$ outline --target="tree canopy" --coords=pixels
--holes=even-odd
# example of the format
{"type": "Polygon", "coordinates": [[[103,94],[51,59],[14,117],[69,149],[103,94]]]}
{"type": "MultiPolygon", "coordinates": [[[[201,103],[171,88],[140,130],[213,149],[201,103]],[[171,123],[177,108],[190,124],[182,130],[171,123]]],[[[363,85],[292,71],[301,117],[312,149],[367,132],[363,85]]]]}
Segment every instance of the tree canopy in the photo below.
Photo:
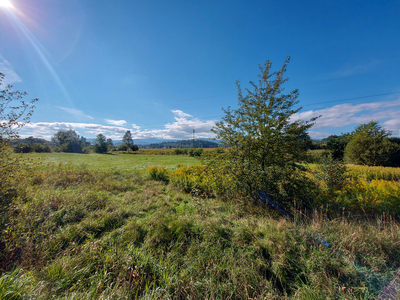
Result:
{"type": "Polygon", "coordinates": [[[389,138],[391,132],[385,129],[376,121],[371,121],[368,123],[361,124],[351,133],[352,137],[345,149],[345,160],[350,163],[374,166],[381,166],[390,165],[390,162],[393,155],[399,148],[397,144],[390,141],[389,138]]]}
{"type": "Polygon", "coordinates": [[[94,151],[97,153],[107,153],[108,147],[107,141],[106,137],[102,134],[98,134],[95,141],[94,142],[94,151]]]}
{"type": "Polygon", "coordinates": [[[56,148],[57,151],[66,152],[78,153],[82,153],[83,149],[86,145],[86,140],[84,137],[80,137],[75,130],[71,130],[65,131],[59,131],[56,133],[54,135],[51,139],[52,142],[56,148]]]}
{"type": "Polygon", "coordinates": [[[132,136],[130,131],[128,129],[124,135],[122,141],[122,145],[119,145],[122,147],[118,147],[119,150],[123,150],[125,151],[129,149],[133,151],[137,151],[138,149],[137,144],[136,146],[133,142],[132,136]]]}

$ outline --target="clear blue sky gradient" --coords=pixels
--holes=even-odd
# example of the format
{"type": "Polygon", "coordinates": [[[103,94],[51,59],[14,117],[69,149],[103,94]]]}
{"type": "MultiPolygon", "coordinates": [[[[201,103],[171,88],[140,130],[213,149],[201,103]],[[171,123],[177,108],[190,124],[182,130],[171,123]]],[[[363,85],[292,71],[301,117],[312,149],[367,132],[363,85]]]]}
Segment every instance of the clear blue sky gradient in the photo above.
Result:
{"type": "Polygon", "coordinates": [[[236,80],[240,80],[243,88],[248,87],[248,81],[258,81],[259,65],[269,59],[276,70],[280,69],[286,57],[291,56],[287,74],[287,91],[298,88],[300,104],[303,108],[298,118],[308,119],[312,116],[322,114],[321,118],[310,132],[311,137],[320,138],[353,130],[356,125],[375,119],[399,137],[400,129],[400,1],[148,1],[122,0],[113,1],[91,0],[10,0],[13,8],[0,7],[0,71],[6,75],[5,83],[11,83],[17,89],[28,92],[31,98],[39,98],[32,122],[21,131],[22,135],[49,138],[60,129],[74,129],[87,138],[94,138],[99,132],[114,139],[121,139],[125,130],[131,130],[135,139],[189,139],[195,129],[197,138],[212,138],[210,127],[223,116],[221,108],[237,104],[236,80]]]}

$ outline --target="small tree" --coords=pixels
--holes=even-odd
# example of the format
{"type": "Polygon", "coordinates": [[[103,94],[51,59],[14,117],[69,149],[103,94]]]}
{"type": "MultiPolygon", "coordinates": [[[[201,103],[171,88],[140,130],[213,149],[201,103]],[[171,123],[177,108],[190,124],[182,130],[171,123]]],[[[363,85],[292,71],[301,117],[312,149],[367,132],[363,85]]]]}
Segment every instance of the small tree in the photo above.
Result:
{"type": "MultiPolygon", "coordinates": [[[[9,143],[18,138],[18,130],[28,123],[33,112],[34,104],[39,99],[34,99],[26,103],[23,99],[27,94],[26,92],[14,91],[13,90],[11,85],[7,85],[4,89],[0,89],[0,230],[3,230],[3,225],[8,215],[7,212],[8,204],[11,199],[14,192],[12,188],[13,182],[18,179],[16,175],[19,171],[22,164],[20,157],[11,154],[9,147],[9,143]]],[[[0,88],[5,74],[0,73],[0,88]]]]}
{"type": "Polygon", "coordinates": [[[350,163],[374,166],[381,166],[390,165],[390,160],[393,154],[399,149],[398,145],[390,141],[388,137],[391,135],[391,132],[381,127],[377,121],[373,121],[359,125],[352,134],[352,138],[345,148],[345,160],[350,163]]]}
{"type": "Polygon", "coordinates": [[[307,131],[313,124],[315,118],[308,121],[294,121],[293,117],[301,108],[293,108],[297,104],[298,90],[294,90],[287,94],[283,94],[284,89],[282,86],[287,80],[284,76],[289,58],[287,58],[280,71],[271,72],[271,62],[267,61],[264,66],[260,66],[260,73],[258,86],[250,81],[253,91],[246,89],[248,95],[244,96],[238,82],[238,108],[234,110],[230,109],[223,109],[225,116],[215,126],[212,130],[216,135],[216,139],[221,140],[222,145],[229,149],[212,157],[210,161],[211,168],[219,172],[220,178],[229,178],[233,184],[232,192],[236,192],[243,197],[257,198],[258,191],[262,190],[287,203],[300,198],[305,185],[299,184],[299,181],[307,182],[306,176],[301,172],[302,168],[297,162],[305,160],[309,141],[307,131]]]}
{"type": "Polygon", "coordinates": [[[96,139],[94,143],[94,151],[97,153],[107,153],[107,143],[106,138],[104,135],[100,134],[98,134],[96,139]]]}
{"type": "Polygon", "coordinates": [[[136,146],[133,142],[132,136],[130,131],[128,129],[124,135],[122,140],[122,144],[126,146],[129,149],[133,151],[137,151],[138,149],[137,144],[136,146]]]}

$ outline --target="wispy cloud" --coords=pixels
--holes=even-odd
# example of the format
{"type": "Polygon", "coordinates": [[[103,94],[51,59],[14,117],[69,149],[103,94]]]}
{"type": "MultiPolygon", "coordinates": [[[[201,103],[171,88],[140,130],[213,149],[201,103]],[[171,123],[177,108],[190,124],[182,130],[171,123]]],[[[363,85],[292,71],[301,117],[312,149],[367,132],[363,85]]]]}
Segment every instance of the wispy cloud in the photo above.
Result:
{"type": "Polygon", "coordinates": [[[127,122],[124,120],[115,120],[105,119],[105,121],[109,124],[115,125],[117,126],[121,126],[126,124],[127,122]]]}
{"type": "Polygon", "coordinates": [[[335,71],[331,74],[331,77],[338,78],[349,77],[366,73],[372,71],[381,64],[381,61],[377,60],[372,60],[363,63],[357,64],[347,65],[335,71]]]}
{"type": "Polygon", "coordinates": [[[13,69],[11,65],[8,61],[4,59],[4,57],[0,55],[0,73],[2,73],[6,76],[5,77],[2,83],[4,85],[6,85],[11,84],[15,82],[22,82],[21,78],[19,77],[13,69]]]}
{"type": "Polygon", "coordinates": [[[76,117],[81,118],[85,118],[94,119],[93,117],[84,113],[83,111],[71,108],[62,107],[58,106],[56,106],[56,107],[65,111],[75,116],[76,117]]]}

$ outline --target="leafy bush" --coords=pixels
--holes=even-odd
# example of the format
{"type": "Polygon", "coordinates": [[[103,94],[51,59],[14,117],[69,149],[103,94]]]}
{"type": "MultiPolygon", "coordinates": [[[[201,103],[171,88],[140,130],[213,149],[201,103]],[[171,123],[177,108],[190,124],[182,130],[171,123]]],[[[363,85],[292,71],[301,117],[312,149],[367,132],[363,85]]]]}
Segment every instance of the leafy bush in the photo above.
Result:
{"type": "Polygon", "coordinates": [[[174,149],[173,152],[174,155],[187,155],[188,153],[188,149],[181,149],[177,148],[179,149],[174,149]]]}
{"type": "Polygon", "coordinates": [[[168,170],[166,168],[157,166],[153,166],[146,168],[146,171],[149,175],[151,179],[160,181],[169,182],[168,170]]]}
{"type": "Polygon", "coordinates": [[[324,157],[329,156],[329,152],[330,153],[328,150],[318,149],[316,150],[309,150],[308,149],[306,162],[316,164],[314,163],[319,163],[324,157]]]}
{"type": "Polygon", "coordinates": [[[49,144],[45,144],[35,143],[31,146],[33,147],[33,151],[37,153],[50,153],[51,151],[50,145],[49,144]]]}
{"type": "Polygon", "coordinates": [[[29,153],[33,151],[33,149],[32,145],[31,145],[27,143],[21,143],[17,145],[14,148],[14,153],[29,153]]]}
{"type": "Polygon", "coordinates": [[[188,152],[189,156],[194,157],[200,157],[203,153],[203,148],[192,148],[194,149],[189,149],[188,152]]]}
{"type": "Polygon", "coordinates": [[[332,155],[328,154],[330,155],[320,157],[319,165],[318,165],[314,172],[315,178],[323,183],[327,186],[329,190],[335,190],[340,189],[346,185],[348,176],[347,174],[348,170],[345,164],[344,164],[337,159],[333,159],[332,155]]]}
{"type": "Polygon", "coordinates": [[[169,175],[171,183],[181,188],[186,192],[194,194],[198,196],[206,197],[210,197],[215,195],[217,191],[217,186],[211,175],[210,171],[208,167],[204,165],[188,166],[184,165],[179,167],[175,170],[170,173],[169,175]]]}

